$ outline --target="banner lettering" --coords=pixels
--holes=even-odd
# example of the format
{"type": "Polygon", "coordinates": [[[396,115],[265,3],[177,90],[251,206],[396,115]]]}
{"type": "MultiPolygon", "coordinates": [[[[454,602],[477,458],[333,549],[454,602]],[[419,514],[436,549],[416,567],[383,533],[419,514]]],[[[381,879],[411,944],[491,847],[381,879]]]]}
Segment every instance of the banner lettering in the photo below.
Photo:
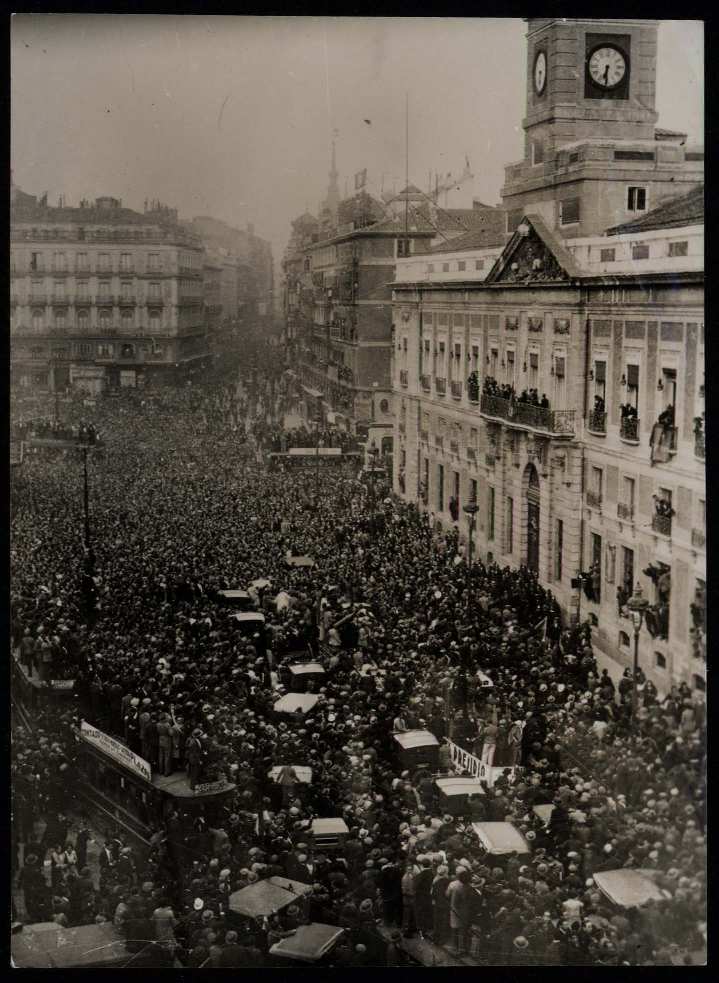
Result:
{"type": "Polygon", "coordinates": [[[454,770],[468,775],[486,783],[489,788],[493,787],[496,779],[504,773],[509,772],[510,783],[514,781],[518,769],[514,767],[490,767],[477,756],[472,754],[450,740],[446,739],[449,748],[451,764],[454,770]]]}
{"type": "Polygon", "coordinates": [[[149,762],[137,755],[122,743],[109,735],[88,724],[83,720],[80,727],[80,735],[83,740],[102,751],[107,755],[150,783],[152,779],[151,768],[149,762]]]}

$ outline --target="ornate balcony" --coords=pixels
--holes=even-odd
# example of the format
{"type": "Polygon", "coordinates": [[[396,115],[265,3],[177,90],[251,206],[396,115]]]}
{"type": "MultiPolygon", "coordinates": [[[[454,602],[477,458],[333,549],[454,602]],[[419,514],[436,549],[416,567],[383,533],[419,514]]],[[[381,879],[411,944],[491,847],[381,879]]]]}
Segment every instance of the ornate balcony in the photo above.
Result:
{"type": "Polygon", "coordinates": [[[435,388],[437,393],[442,395],[446,394],[446,379],[442,377],[435,377],[435,388]]]}
{"type": "Polygon", "coordinates": [[[617,514],[618,518],[629,521],[633,520],[634,514],[633,506],[623,503],[617,503],[617,514]]]}
{"type": "Polygon", "coordinates": [[[451,389],[451,394],[453,398],[460,399],[462,395],[463,387],[461,382],[453,381],[450,383],[451,389]]]}
{"type": "Polygon", "coordinates": [[[692,529],[691,532],[691,538],[692,546],[696,548],[705,548],[706,540],[706,536],[704,530],[692,529]]]}
{"type": "Polygon", "coordinates": [[[159,297],[154,298],[147,298],[145,302],[146,306],[154,308],[159,307],[164,307],[165,303],[164,299],[159,297]]]}
{"type": "Polygon", "coordinates": [[[602,498],[601,493],[591,490],[587,490],[586,495],[587,505],[593,508],[601,509],[602,502],[602,498]]]}
{"type": "Polygon", "coordinates": [[[639,444],[639,427],[640,421],[638,417],[623,417],[620,422],[620,437],[623,441],[636,444],[639,444]]]}
{"type": "Polygon", "coordinates": [[[400,385],[405,388],[408,386],[408,370],[400,370],[399,377],[400,385]]]}
{"type": "Polygon", "coordinates": [[[606,426],[607,416],[606,412],[592,411],[588,414],[587,423],[587,430],[592,433],[606,435],[606,426]]]}
{"type": "Polygon", "coordinates": [[[427,392],[431,391],[431,378],[429,374],[422,374],[420,377],[420,383],[423,390],[427,392]]]}
{"type": "Polygon", "coordinates": [[[652,529],[656,532],[664,536],[671,537],[672,520],[672,516],[655,513],[652,519],[652,529]]]}
{"type": "Polygon", "coordinates": [[[536,430],[562,437],[573,437],[575,427],[575,410],[563,410],[557,411],[527,403],[509,400],[485,393],[481,395],[480,412],[483,416],[506,421],[512,426],[521,429],[536,430]]]}

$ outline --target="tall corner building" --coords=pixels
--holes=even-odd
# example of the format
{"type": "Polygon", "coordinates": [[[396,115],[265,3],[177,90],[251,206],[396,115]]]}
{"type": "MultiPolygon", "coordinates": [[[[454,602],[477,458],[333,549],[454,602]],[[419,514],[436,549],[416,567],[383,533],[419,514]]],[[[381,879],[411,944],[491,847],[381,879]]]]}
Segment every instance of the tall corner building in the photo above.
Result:
{"type": "Polygon", "coordinates": [[[658,21],[530,18],[527,33],[527,79],[524,159],[507,165],[502,195],[506,227],[472,233],[398,260],[393,292],[393,383],[395,410],[394,489],[407,500],[416,501],[442,526],[457,525],[466,544],[470,520],[461,507],[473,500],[479,507],[472,533],[476,552],[503,565],[527,565],[557,597],[567,622],[591,617],[598,661],[618,671],[633,664],[634,628],[626,603],[637,583],[651,605],[639,634],[639,663],[661,692],[678,680],[705,689],[704,254],[703,150],[688,146],[686,135],[659,128],[655,106],[658,21]]]}
{"type": "Polygon", "coordinates": [[[13,188],[11,216],[10,348],[12,385],[19,391],[61,390],[71,386],[96,394],[107,388],[128,387],[183,379],[211,358],[203,290],[204,251],[200,239],[178,224],[176,212],[154,201],[141,213],[123,207],[119,200],[108,196],[73,207],[52,207],[13,188]]]}

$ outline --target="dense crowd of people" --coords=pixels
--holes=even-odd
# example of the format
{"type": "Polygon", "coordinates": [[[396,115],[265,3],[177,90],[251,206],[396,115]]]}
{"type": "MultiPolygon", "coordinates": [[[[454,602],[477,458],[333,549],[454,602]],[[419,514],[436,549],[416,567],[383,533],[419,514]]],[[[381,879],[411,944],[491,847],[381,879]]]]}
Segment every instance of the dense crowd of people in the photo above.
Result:
{"type": "Polygon", "coordinates": [[[419,935],[484,965],[665,965],[703,947],[706,924],[705,708],[683,684],[662,695],[640,678],[636,719],[631,719],[632,673],[615,683],[594,661],[589,624],[563,628],[556,602],[529,571],[462,561],[456,528],[439,535],[418,508],[390,499],[378,506],[355,477],[325,469],[319,476],[319,500],[301,477],[290,480],[244,454],[238,428],[265,450],[281,439],[281,387],[258,374],[215,384],[208,398],[198,386],[141,403],[138,393],[97,407],[107,451],[91,472],[96,605],[89,619],[82,608],[82,492],[76,459],[28,460],[13,522],[11,612],[16,658],[42,661],[45,645],[75,673],[75,703],[13,733],[14,841],[24,843],[24,863],[18,875],[28,920],[113,921],[137,952],[152,944],[169,966],[263,966],[273,943],[313,920],[348,930],[331,958],[335,966],[398,965],[402,939],[419,935]],[[102,839],[99,884],[86,864],[88,824],[74,800],[77,744],[74,726],[80,717],[124,741],[162,773],[186,770],[190,781],[225,780],[236,787],[218,814],[184,810],[143,817],[152,830],[147,852],[110,828],[102,839]],[[395,733],[427,728],[441,741],[440,769],[451,770],[445,736],[504,773],[456,817],[445,811],[429,769],[412,770],[396,753],[395,733]],[[231,893],[274,874],[310,885],[309,899],[266,919],[235,921],[228,906],[231,893]],[[593,874],[623,867],[649,869],[664,898],[639,908],[617,908],[595,886],[593,874]],[[272,708],[289,686],[286,664],[309,646],[326,671],[312,688],[319,701],[307,713],[278,716],[272,708]],[[485,853],[471,823],[508,820],[526,837],[530,853],[497,857],[485,853]],[[218,591],[252,586],[253,601],[265,614],[267,635],[241,636],[218,591]],[[314,817],[342,816],[350,832],[334,850],[315,850],[309,828],[314,817]],[[280,786],[268,777],[276,765],[312,768],[309,784],[284,766],[280,786]],[[288,567],[286,554],[312,556],[313,568],[288,567]],[[548,825],[533,809],[553,805],[548,825]],[[197,428],[209,405],[214,426],[197,428]],[[78,828],[68,840],[68,814],[78,828]],[[481,687],[478,669],[493,682],[481,687]]]}

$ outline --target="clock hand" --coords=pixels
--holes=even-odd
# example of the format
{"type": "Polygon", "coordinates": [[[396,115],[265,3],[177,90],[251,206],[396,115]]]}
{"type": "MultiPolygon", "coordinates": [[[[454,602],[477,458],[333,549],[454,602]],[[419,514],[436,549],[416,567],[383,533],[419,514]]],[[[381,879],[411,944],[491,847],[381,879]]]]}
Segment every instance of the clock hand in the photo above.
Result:
{"type": "Polygon", "coordinates": [[[605,67],[604,74],[604,84],[606,85],[608,82],[609,64],[607,63],[605,67]]]}

